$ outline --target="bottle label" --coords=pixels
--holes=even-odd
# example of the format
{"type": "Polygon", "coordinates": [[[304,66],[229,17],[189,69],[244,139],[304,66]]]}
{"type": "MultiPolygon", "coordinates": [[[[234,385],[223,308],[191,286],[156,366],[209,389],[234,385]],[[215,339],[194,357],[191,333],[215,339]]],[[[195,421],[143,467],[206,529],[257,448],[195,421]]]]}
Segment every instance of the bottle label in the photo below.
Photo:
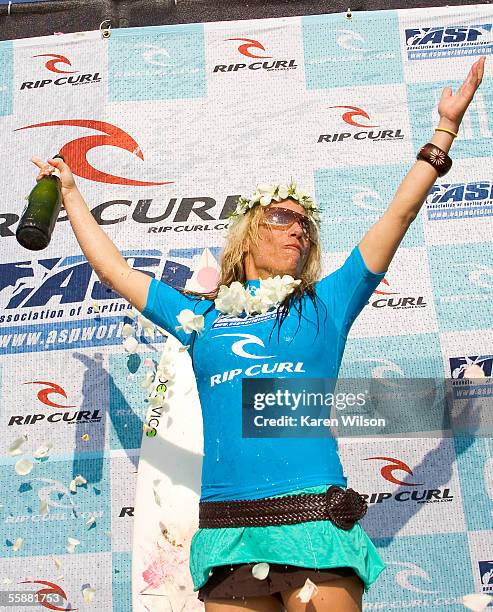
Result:
{"type": "Polygon", "coordinates": [[[56,169],[51,173],[53,177],[54,176],[55,176],[60,179],[61,178],[60,171],[57,169],[56,169]]]}

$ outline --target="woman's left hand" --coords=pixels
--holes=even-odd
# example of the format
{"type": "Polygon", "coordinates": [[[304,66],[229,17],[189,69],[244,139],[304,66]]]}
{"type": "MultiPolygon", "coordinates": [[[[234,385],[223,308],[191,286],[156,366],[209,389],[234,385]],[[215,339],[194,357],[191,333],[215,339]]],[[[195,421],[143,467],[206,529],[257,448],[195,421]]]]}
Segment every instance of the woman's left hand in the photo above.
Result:
{"type": "Polygon", "coordinates": [[[468,107],[473,98],[476,91],[481,83],[484,71],[485,55],[473,64],[466,78],[454,96],[450,87],[444,88],[438,106],[438,112],[441,118],[449,123],[458,130],[459,126],[468,107]]]}

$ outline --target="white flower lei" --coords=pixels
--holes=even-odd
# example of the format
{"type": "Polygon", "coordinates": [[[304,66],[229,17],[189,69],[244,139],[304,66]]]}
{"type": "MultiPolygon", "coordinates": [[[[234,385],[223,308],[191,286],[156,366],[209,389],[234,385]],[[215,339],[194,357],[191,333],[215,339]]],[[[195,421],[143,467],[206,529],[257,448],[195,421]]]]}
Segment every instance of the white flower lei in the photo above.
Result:
{"type": "Polygon", "coordinates": [[[234,222],[256,205],[269,206],[273,201],[278,202],[289,198],[296,201],[302,206],[313,221],[318,224],[320,223],[320,210],[314,199],[309,195],[302,191],[298,191],[296,183],[292,182],[287,185],[258,185],[255,192],[250,198],[239,197],[236,208],[229,217],[230,224],[234,222]]]}
{"type": "Polygon", "coordinates": [[[248,287],[244,287],[240,282],[234,281],[230,286],[222,285],[219,287],[218,294],[215,300],[215,306],[217,310],[231,316],[238,316],[244,312],[248,316],[252,316],[256,314],[264,314],[273,308],[278,306],[284,299],[294,291],[295,287],[301,283],[300,279],[295,280],[292,276],[288,275],[278,276],[260,280],[260,285],[254,295],[248,287]]]}

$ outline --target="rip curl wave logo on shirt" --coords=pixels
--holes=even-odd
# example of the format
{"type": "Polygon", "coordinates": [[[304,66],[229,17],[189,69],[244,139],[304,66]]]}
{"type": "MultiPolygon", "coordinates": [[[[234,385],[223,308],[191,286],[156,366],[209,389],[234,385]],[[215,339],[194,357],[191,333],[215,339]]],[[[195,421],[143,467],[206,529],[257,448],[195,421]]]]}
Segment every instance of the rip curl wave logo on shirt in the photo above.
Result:
{"type": "Polygon", "coordinates": [[[420,60],[471,55],[479,55],[492,54],[493,48],[492,23],[488,23],[480,25],[438,26],[415,28],[406,28],[404,34],[408,60],[420,60]]]}
{"type": "Polygon", "coordinates": [[[266,348],[264,342],[258,337],[252,334],[220,334],[214,337],[237,337],[241,338],[232,344],[231,347],[232,352],[238,356],[249,359],[267,359],[275,357],[275,355],[261,355],[248,353],[246,349],[249,345],[261,346],[264,350],[266,348]]]}

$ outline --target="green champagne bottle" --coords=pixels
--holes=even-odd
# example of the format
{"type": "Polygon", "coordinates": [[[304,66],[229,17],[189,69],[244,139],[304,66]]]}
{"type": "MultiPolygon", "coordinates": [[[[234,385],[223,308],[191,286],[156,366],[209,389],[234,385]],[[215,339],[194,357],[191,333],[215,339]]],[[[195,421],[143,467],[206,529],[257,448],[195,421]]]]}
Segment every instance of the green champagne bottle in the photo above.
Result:
{"type": "MultiPolygon", "coordinates": [[[[62,204],[61,187],[61,181],[56,170],[54,174],[41,178],[34,187],[28,197],[28,203],[20,219],[16,232],[16,238],[20,245],[29,250],[42,250],[48,246],[62,204]]],[[[64,159],[58,153],[54,158],[64,159]]]]}

